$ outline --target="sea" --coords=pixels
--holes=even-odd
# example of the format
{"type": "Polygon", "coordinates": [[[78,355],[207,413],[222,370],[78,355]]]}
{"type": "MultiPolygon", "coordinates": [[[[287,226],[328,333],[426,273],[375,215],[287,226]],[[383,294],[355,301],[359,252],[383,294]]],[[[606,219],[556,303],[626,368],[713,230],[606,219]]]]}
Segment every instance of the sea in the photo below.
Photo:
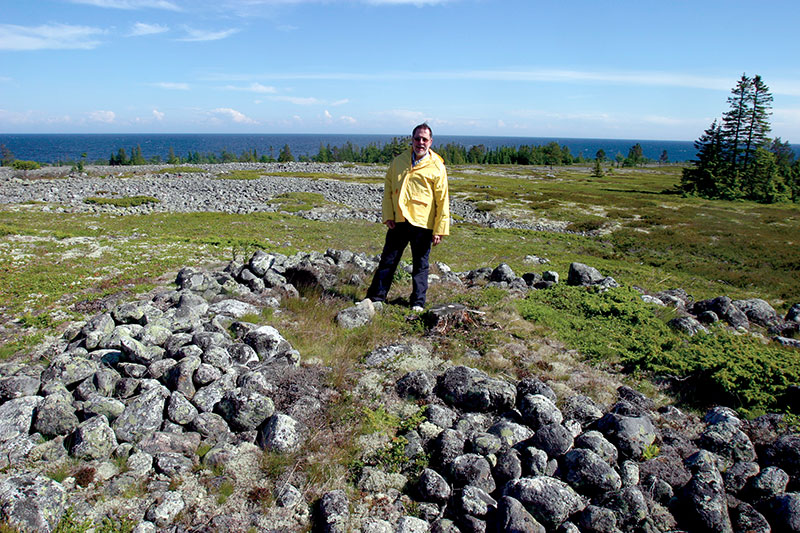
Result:
{"type": "MultiPolygon", "coordinates": [[[[133,148],[140,147],[143,155],[148,160],[158,155],[165,161],[171,148],[178,157],[185,157],[191,152],[220,155],[223,150],[239,155],[246,151],[256,150],[258,156],[271,155],[277,158],[280,149],[288,145],[295,158],[317,155],[321,146],[329,145],[333,147],[344,146],[348,141],[361,148],[372,144],[382,146],[403,135],[337,134],[6,134],[0,133],[0,145],[5,145],[17,159],[50,164],[66,164],[81,160],[84,154],[86,163],[104,162],[123,148],[129,156],[133,148]]],[[[601,148],[610,160],[620,152],[624,157],[637,142],[642,146],[644,156],[657,161],[666,149],[669,162],[681,162],[693,159],[697,155],[692,141],[566,138],[436,135],[434,139],[434,147],[451,143],[461,145],[468,149],[474,145],[483,145],[488,149],[548,144],[553,141],[569,148],[572,155],[592,159],[601,148]]],[[[800,156],[800,146],[793,147],[800,156]]]]}

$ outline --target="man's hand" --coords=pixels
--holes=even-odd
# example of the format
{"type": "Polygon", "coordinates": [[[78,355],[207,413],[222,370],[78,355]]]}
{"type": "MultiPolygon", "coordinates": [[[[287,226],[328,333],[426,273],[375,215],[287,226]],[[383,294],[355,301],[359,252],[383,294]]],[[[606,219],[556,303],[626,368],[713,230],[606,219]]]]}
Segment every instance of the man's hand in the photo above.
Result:
{"type": "Polygon", "coordinates": [[[390,229],[395,229],[395,221],[393,220],[388,220],[383,223],[390,229]]]}
{"type": "Polygon", "coordinates": [[[432,242],[433,245],[435,246],[439,244],[442,240],[443,239],[443,235],[433,235],[432,242]]]}

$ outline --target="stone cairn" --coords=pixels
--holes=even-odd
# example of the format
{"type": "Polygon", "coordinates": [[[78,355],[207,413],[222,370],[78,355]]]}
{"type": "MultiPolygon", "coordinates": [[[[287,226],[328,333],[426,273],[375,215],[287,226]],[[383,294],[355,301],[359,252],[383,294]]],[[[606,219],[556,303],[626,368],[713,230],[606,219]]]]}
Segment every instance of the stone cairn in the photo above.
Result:
{"type": "MultiPolygon", "coordinates": [[[[185,267],[177,274],[176,289],[157,292],[151,299],[120,304],[66,331],[60,351],[44,369],[28,363],[3,363],[0,372],[0,519],[22,531],[52,531],[69,506],[87,515],[138,486],[147,488],[127,506],[137,523],[135,532],[282,530],[397,532],[639,532],[696,531],[735,532],[800,531],[800,440],[776,414],[745,422],[725,406],[711,409],[702,420],[670,406],[656,410],[650,399],[623,385],[618,391],[618,401],[606,409],[582,394],[559,399],[548,384],[532,376],[512,384],[465,365],[407,371],[394,384],[394,393],[423,407],[424,421],[403,435],[403,456],[410,466],[420,459],[427,466],[421,471],[383,472],[376,463],[364,467],[356,484],[363,494],[387,504],[367,511],[344,490],[327,491],[318,501],[306,501],[302,492],[286,482],[274,494],[277,511],[265,519],[257,509],[225,509],[197,492],[198,465],[226,468],[241,476],[265,449],[278,454],[297,452],[308,439],[308,419],[323,410],[330,393],[324,385],[282,388],[301,370],[300,355],[274,327],[252,325],[243,318],[297,296],[307,286],[329,289],[342,282],[360,284],[376,266],[375,258],[338,250],[287,257],[258,250],[244,265],[232,263],[220,272],[185,267]],[[43,474],[48,466],[65,460],[82,462],[82,475],[60,483],[43,474]],[[81,502],[81,487],[103,490],[104,497],[81,502]]],[[[777,341],[791,345],[800,319],[798,303],[782,319],[762,300],[731,301],[727,296],[693,303],[682,290],[641,296],[648,302],[677,307],[685,313],[672,325],[692,335],[717,319],[743,330],[753,322],[770,329],[777,341]]],[[[441,263],[432,281],[469,286],[490,283],[514,293],[546,289],[560,281],[557,272],[528,273],[518,278],[506,264],[457,274],[441,263]]],[[[429,351],[422,343],[381,346],[366,356],[366,369],[380,369],[403,357],[429,351]]],[[[573,263],[566,283],[607,289],[618,284],[589,266],[573,263]]],[[[466,312],[462,306],[440,306],[423,315],[432,330],[444,331],[466,312]]],[[[368,323],[377,309],[366,300],[339,313],[337,323],[346,329],[368,323]]]]}

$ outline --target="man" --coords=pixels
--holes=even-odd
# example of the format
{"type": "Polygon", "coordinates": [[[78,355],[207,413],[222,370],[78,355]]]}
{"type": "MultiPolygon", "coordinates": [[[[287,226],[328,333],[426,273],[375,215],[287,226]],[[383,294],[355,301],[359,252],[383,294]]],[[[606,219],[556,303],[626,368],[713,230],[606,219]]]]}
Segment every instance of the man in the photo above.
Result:
{"type": "Polygon", "coordinates": [[[375,302],[384,302],[395,272],[406,246],[410,244],[412,253],[412,292],[408,303],[416,313],[424,310],[428,281],[430,246],[439,244],[444,236],[449,234],[449,196],[447,175],[443,159],[430,149],[432,144],[432,129],[425,122],[415,127],[412,133],[412,148],[397,156],[390,164],[386,174],[383,200],[382,221],[388,228],[380,262],[367,293],[367,298],[375,302]]]}

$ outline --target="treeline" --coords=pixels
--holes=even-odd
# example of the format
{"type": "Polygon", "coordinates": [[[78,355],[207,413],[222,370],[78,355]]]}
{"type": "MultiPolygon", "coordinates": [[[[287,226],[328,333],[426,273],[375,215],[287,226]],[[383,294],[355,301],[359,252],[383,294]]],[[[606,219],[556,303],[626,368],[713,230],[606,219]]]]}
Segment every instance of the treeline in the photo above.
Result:
{"type": "MultiPolygon", "coordinates": [[[[282,146],[276,158],[271,147],[268,153],[258,153],[256,149],[245,150],[238,154],[226,149],[217,154],[190,151],[184,156],[177,155],[171,146],[166,160],[159,154],[146,159],[139,144],[128,151],[121,147],[106,160],[94,161],[99,165],[121,166],[155,164],[210,164],[240,162],[258,162],[262,163],[300,161],[326,162],[347,162],[377,164],[387,164],[395,157],[410,147],[411,137],[396,137],[386,144],[372,143],[361,148],[348,141],[343,146],[320,145],[317,155],[294,157],[288,144],[282,146]]],[[[600,163],[608,161],[619,167],[629,167],[642,166],[653,161],[644,156],[641,145],[637,143],[630,148],[627,157],[618,152],[613,159],[607,158],[603,150],[598,150],[596,157],[590,160],[580,155],[573,155],[568,146],[552,142],[544,145],[522,145],[518,147],[504,146],[490,149],[483,145],[474,145],[469,148],[453,143],[433,147],[449,165],[472,164],[534,165],[561,166],[591,162],[600,163]]],[[[3,146],[2,164],[10,167],[15,157],[3,146]]],[[[80,161],[74,162],[60,162],[82,171],[87,158],[84,153],[80,161]]],[[[657,162],[661,164],[669,162],[665,150],[657,162]]]]}
{"type": "Polygon", "coordinates": [[[693,166],[683,170],[680,186],[684,193],[714,199],[738,200],[742,199],[765,203],[773,203],[785,201],[800,202],[800,165],[788,141],[784,142],[779,138],[771,139],[769,117],[773,99],[768,87],[758,75],[751,78],[743,74],[728,98],[729,109],[723,116],[721,122],[716,119],[696,142],[697,156],[693,166]]]}

